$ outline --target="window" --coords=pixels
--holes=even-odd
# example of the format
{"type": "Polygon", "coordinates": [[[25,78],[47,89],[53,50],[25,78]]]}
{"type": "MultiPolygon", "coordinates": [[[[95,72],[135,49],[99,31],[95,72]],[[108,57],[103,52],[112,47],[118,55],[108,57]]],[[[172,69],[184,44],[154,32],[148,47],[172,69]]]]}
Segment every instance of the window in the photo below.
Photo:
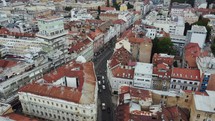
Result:
{"type": "Polygon", "coordinates": [[[72,107],[69,108],[72,109],[72,107]]]}
{"type": "Polygon", "coordinates": [[[54,105],[53,101],[52,104],[53,105],[54,105]]]}
{"type": "Polygon", "coordinates": [[[67,104],[66,107],[67,108],[68,108],[67,104]]]}
{"type": "Polygon", "coordinates": [[[185,102],[188,102],[188,99],[185,99],[185,102]]]}
{"type": "Polygon", "coordinates": [[[58,116],[58,119],[60,119],[60,116],[58,116]]]}
{"type": "Polygon", "coordinates": [[[62,103],[61,106],[62,107],[63,107],[62,103]]]}
{"type": "Polygon", "coordinates": [[[74,109],[77,110],[77,107],[74,109]]]}
{"type": "Polygon", "coordinates": [[[93,113],[93,110],[91,110],[91,113],[93,113]]]}
{"type": "Polygon", "coordinates": [[[83,110],[83,113],[85,113],[85,110],[83,110]]]}
{"type": "Polygon", "coordinates": [[[197,114],[197,118],[200,118],[200,114],[197,114]]]}

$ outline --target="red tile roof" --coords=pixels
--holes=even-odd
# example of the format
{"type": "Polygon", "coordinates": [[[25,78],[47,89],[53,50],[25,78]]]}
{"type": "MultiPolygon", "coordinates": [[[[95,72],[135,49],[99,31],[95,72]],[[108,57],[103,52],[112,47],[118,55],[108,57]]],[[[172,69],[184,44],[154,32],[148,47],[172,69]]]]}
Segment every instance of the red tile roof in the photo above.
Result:
{"type": "Polygon", "coordinates": [[[113,76],[119,78],[133,79],[134,75],[134,69],[130,68],[132,69],[128,69],[122,68],[119,66],[114,68],[113,67],[112,72],[113,76]]]}
{"type": "Polygon", "coordinates": [[[102,6],[100,7],[101,11],[112,11],[116,9],[113,7],[108,7],[102,6]]]}
{"type": "Polygon", "coordinates": [[[215,12],[215,9],[211,9],[203,8],[199,8],[194,10],[197,12],[201,12],[202,14],[203,15],[213,13],[215,12]]]}
{"type": "Polygon", "coordinates": [[[81,64],[76,62],[71,62],[68,64],[64,65],[49,73],[45,75],[44,75],[43,79],[45,80],[45,83],[40,83],[34,82],[36,83],[29,84],[23,87],[18,91],[21,92],[26,92],[38,95],[45,96],[49,97],[56,98],[77,103],[81,103],[80,100],[82,93],[84,83],[90,84],[91,85],[95,87],[96,85],[96,81],[93,64],[92,62],[89,62],[81,64]],[[64,77],[70,77],[77,78],[79,82],[79,84],[77,88],[68,87],[64,86],[54,86],[46,83],[52,83],[64,77]]]}
{"type": "Polygon", "coordinates": [[[98,36],[102,34],[102,32],[98,29],[94,30],[96,31],[92,31],[87,35],[93,40],[98,36]]]}
{"type": "MultiPolygon", "coordinates": [[[[119,104],[116,109],[116,117],[117,121],[130,121],[128,120],[133,119],[135,121],[151,121],[150,119],[152,119],[152,114],[150,112],[134,110],[135,111],[130,112],[130,104],[129,102],[125,102],[124,97],[126,93],[130,94],[131,98],[139,100],[144,100],[144,101],[148,100],[152,100],[152,95],[150,91],[148,90],[140,89],[136,88],[126,85],[120,87],[119,96],[119,104]]],[[[157,121],[158,120],[154,120],[152,121],[157,121]]]]}
{"type": "Polygon", "coordinates": [[[153,70],[153,74],[155,74],[160,77],[163,78],[170,78],[171,76],[171,71],[172,71],[170,67],[166,64],[165,63],[161,63],[156,66],[154,66],[153,70]]]}
{"type": "Polygon", "coordinates": [[[143,42],[152,43],[151,39],[145,36],[141,38],[131,37],[129,38],[129,42],[134,43],[142,43],[143,42]]]}
{"type": "Polygon", "coordinates": [[[121,25],[125,23],[125,21],[121,19],[116,19],[118,20],[113,21],[113,24],[120,24],[121,25]]]}
{"type": "Polygon", "coordinates": [[[155,65],[162,64],[160,63],[165,63],[169,65],[171,67],[172,66],[174,61],[174,57],[167,57],[169,56],[165,57],[167,56],[162,56],[162,54],[158,54],[156,52],[153,56],[152,63],[155,65]]]}
{"type": "Polygon", "coordinates": [[[105,22],[105,21],[94,19],[87,19],[86,22],[91,23],[97,24],[101,24],[105,22]]]}
{"type": "Polygon", "coordinates": [[[150,100],[152,100],[152,95],[150,91],[148,90],[140,89],[132,87],[130,87],[130,92],[129,92],[131,96],[132,97],[140,99],[145,101],[149,99],[150,100]]]}
{"type": "Polygon", "coordinates": [[[131,37],[135,37],[135,35],[136,34],[132,33],[132,29],[127,29],[129,30],[124,31],[121,37],[122,38],[128,37],[126,38],[131,37]]]}
{"type": "Polygon", "coordinates": [[[9,68],[14,66],[18,64],[16,63],[18,62],[10,60],[6,60],[0,59],[0,67],[3,68],[9,68]]]}
{"type": "Polygon", "coordinates": [[[190,43],[186,45],[185,48],[185,60],[187,63],[189,67],[193,68],[197,68],[196,60],[196,56],[197,58],[199,56],[201,52],[200,53],[201,49],[197,43],[190,43]]]}
{"type": "Polygon", "coordinates": [[[182,68],[173,68],[172,71],[171,77],[173,78],[186,79],[187,80],[200,81],[200,71],[198,69],[194,69],[182,68]]]}
{"type": "Polygon", "coordinates": [[[181,107],[175,106],[171,106],[173,107],[163,107],[162,110],[162,114],[164,114],[164,116],[163,116],[166,121],[171,121],[169,120],[177,121],[181,119],[184,121],[189,121],[189,110],[180,108],[181,107]]]}
{"type": "Polygon", "coordinates": [[[130,117],[129,111],[130,113],[130,108],[129,104],[121,104],[123,105],[118,105],[116,109],[116,121],[129,121],[130,117]]]}
{"type": "Polygon", "coordinates": [[[110,65],[109,63],[110,68],[111,68],[119,64],[126,65],[127,65],[131,62],[135,62],[135,60],[131,54],[132,53],[128,52],[122,45],[122,47],[116,50],[113,54],[110,59],[110,65]]]}
{"type": "Polygon", "coordinates": [[[4,115],[4,117],[8,117],[10,119],[17,121],[39,121],[37,119],[29,118],[31,117],[26,117],[26,116],[14,113],[9,113],[11,114],[4,115]]]}
{"type": "Polygon", "coordinates": [[[0,31],[0,35],[6,35],[20,37],[27,37],[34,38],[35,36],[35,34],[25,33],[11,32],[5,28],[1,28],[0,31]]]}
{"type": "Polygon", "coordinates": [[[75,44],[70,46],[72,47],[69,48],[69,52],[73,53],[71,52],[77,52],[78,53],[86,49],[87,45],[91,42],[89,39],[85,39],[84,41],[79,41],[75,44]]]}

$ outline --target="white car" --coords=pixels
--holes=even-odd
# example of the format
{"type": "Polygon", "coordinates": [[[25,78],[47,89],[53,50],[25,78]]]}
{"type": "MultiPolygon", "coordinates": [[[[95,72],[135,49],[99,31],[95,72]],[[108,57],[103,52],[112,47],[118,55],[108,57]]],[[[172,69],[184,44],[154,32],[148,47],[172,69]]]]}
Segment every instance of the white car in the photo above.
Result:
{"type": "Polygon", "coordinates": [[[98,81],[98,85],[101,85],[101,81],[98,81]]]}
{"type": "Polygon", "coordinates": [[[104,89],[106,89],[105,85],[102,85],[102,89],[106,90],[104,89]]]}
{"type": "Polygon", "coordinates": [[[106,108],[106,107],[105,103],[102,103],[102,110],[105,110],[106,108]]]}

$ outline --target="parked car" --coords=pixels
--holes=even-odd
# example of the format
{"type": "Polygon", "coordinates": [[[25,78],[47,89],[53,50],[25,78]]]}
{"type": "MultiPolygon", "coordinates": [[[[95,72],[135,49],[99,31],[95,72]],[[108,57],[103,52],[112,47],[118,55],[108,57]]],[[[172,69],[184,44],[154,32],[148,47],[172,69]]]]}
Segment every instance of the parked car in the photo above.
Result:
{"type": "Polygon", "coordinates": [[[106,89],[105,85],[102,85],[102,89],[106,90],[104,89],[106,89]]]}
{"type": "Polygon", "coordinates": [[[106,110],[106,104],[104,103],[102,103],[102,110],[106,110]]]}
{"type": "Polygon", "coordinates": [[[101,81],[98,81],[98,85],[101,85],[101,81]]]}

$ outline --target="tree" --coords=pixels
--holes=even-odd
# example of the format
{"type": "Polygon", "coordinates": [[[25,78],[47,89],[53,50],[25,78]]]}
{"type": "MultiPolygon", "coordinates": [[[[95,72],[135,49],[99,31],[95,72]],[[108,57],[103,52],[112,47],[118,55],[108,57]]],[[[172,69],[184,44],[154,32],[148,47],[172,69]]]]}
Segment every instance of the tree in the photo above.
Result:
{"type": "Polygon", "coordinates": [[[178,65],[177,61],[174,61],[173,65],[174,67],[178,67],[178,65]]]}
{"type": "Polygon", "coordinates": [[[107,0],[107,7],[110,7],[110,3],[109,0],[107,0]]]}
{"type": "Polygon", "coordinates": [[[163,38],[160,40],[159,41],[157,44],[157,49],[158,53],[164,53],[171,54],[175,54],[175,50],[173,48],[173,42],[172,44],[171,39],[166,37],[167,38],[163,38]]]}
{"type": "MultiPolygon", "coordinates": [[[[215,43],[213,41],[213,44],[211,46],[211,51],[215,57],[215,43]]],[[[215,40],[214,39],[214,41],[215,41],[215,40]]]]}
{"type": "Polygon", "coordinates": [[[159,39],[157,37],[152,40],[152,44],[151,57],[151,63],[152,61],[152,56],[153,58],[154,53],[158,53],[157,47],[158,49],[158,43],[159,39]]]}
{"type": "Polygon", "coordinates": [[[67,11],[71,11],[72,7],[65,7],[64,10],[67,11]]]}
{"type": "Polygon", "coordinates": [[[184,36],[186,36],[188,30],[191,30],[191,26],[187,21],[185,24],[184,36]]]}
{"type": "Polygon", "coordinates": [[[120,10],[120,5],[117,3],[115,2],[117,1],[113,2],[113,6],[116,10],[120,10]]]}
{"type": "Polygon", "coordinates": [[[98,6],[98,11],[97,9],[98,13],[98,17],[99,16],[101,12],[101,8],[102,7],[98,6]]]}
{"type": "Polygon", "coordinates": [[[127,9],[133,9],[135,7],[128,2],[127,5],[127,9]]]}

